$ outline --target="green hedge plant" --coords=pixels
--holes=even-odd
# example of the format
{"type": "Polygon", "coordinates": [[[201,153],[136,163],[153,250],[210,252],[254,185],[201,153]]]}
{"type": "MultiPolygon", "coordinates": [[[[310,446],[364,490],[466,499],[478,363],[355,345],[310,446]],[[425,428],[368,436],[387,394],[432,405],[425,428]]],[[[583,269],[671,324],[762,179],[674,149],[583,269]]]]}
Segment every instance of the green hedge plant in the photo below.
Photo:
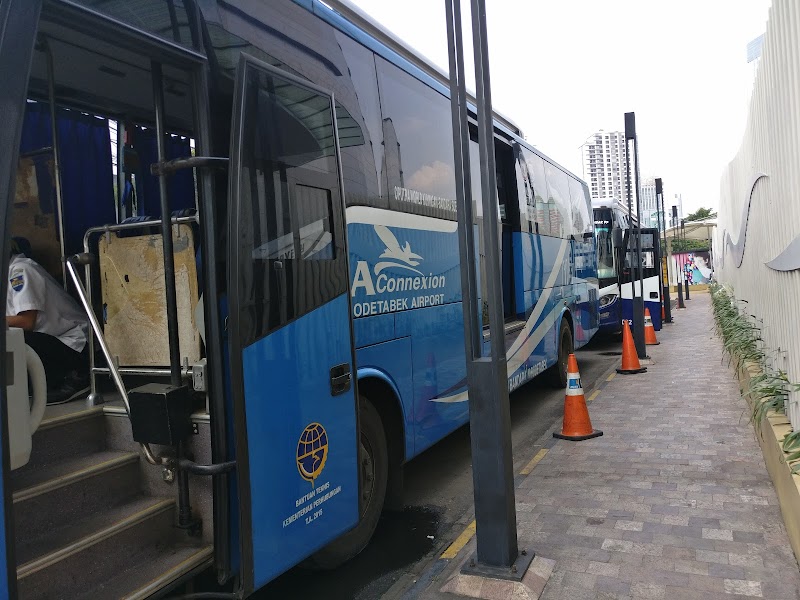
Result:
{"type": "MultiPolygon", "coordinates": [[[[730,290],[718,284],[712,284],[711,289],[712,300],[716,329],[722,340],[724,350],[738,372],[752,365],[756,367],[759,373],[750,378],[749,388],[742,393],[752,399],[751,419],[759,430],[764,417],[770,412],[784,412],[790,391],[797,388],[789,380],[785,371],[772,369],[768,363],[760,326],[747,311],[742,310],[730,290]]],[[[798,439],[798,452],[800,452],[800,439],[798,439]]]]}

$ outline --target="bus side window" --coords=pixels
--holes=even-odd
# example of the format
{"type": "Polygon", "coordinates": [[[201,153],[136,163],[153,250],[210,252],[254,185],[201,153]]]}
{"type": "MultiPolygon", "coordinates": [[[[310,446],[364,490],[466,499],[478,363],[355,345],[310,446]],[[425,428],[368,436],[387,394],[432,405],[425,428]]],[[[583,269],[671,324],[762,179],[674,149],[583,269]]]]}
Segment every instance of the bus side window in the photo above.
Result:
{"type": "Polygon", "coordinates": [[[518,194],[521,231],[527,233],[538,233],[537,229],[535,199],[533,185],[533,179],[526,162],[522,147],[518,144],[514,144],[515,156],[515,171],[518,194]]]}
{"type": "Polygon", "coordinates": [[[573,232],[570,205],[569,178],[564,172],[548,162],[545,162],[545,166],[548,196],[547,206],[550,217],[550,234],[555,237],[568,238],[573,232]]]}
{"type": "Polygon", "coordinates": [[[513,233],[520,230],[519,224],[520,220],[514,165],[514,154],[510,145],[495,139],[496,176],[498,200],[501,222],[501,267],[503,291],[504,316],[509,319],[515,315],[515,287],[513,261],[514,257],[513,246],[513,233]]]}
{"type": "Polygon", "coordinates": [[[238,281],[241,307],[241,343],[246,346],[339,295],[347,290],[341,221],[335,216],[340,208],[338,176],[330,98],[275,76],[253,70],[249,77],[244,99],[239,196],[240,210],[239,263],[238,281]]]}
{"type": "Polygon", "coordinates": [[[378,78],[382,114],[384,151],[384,170],[390,209],[448,219],[456,219],[453,141],[449,99],[432,88],[422,85],[410,75],[380,56],[376,56],[375,61],[378,78]]]}
{"type": "Polygon", "coordinates": [[[550,208],[548,204],[548,197],[545,172],[545,165],[543,159],[526,148],[522,148],[522,152],[531,182],[533,197],[533,214],[529,214],[529,218],[532,218],[536,225],[537,233],[545,235],[553,235],[551,229],[551,221],[550,208]]]}
{"type": "Polygon", "coordinates": [[[516,183],[514,168],[514,155],[510,146],[495,138],[496,182],[500,217],[504,225],[508,225],[517,231],[519,220],[516,183]]]}

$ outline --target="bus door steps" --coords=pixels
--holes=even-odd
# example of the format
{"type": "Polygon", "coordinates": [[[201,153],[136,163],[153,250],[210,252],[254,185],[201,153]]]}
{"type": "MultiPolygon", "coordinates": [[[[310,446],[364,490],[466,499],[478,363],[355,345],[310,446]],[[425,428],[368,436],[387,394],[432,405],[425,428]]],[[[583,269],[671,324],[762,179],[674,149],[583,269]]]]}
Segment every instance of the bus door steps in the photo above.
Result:
{"type": "Polygon", "coordinates": [[[526,320],[511,320],[504,323],[505,334],[508,335],[515,333],[523,329],[526,323],[526,320]]]}
{"type": "Polygon", "coordinates": [[[212,562],[213,550],[207,541],[191,538],[175,526],[177,512],[174,487],[153,487],[145,478],[146,469],[134,444],[122,445],[115,436],[122,435],[110,425],[102,407],[64,406],[48,407],[41,426],[34,435],[31,462],[11,474],[18,590],[21,600],[71,598],[148,598],[169,588],[197,569],[205,568],[212,562]],[[108,446],[125,446],[117,450],[108,446]]]}
{"type": "Polygon", "coordinates": [[[80,516],[77,520],[53,519],[53,529],[42,531],[35,535],[26,534],[16,540],[16,557],[19,575],[31,570],[33,564],[40,561],[45,557],[57,559],[64,548],[75,548],[80,541],[97,532],[112,532],[123,524],[128,523],[127,519],[132,515],[145,516],[150,513],[169,509],[171,499],[139,496],[123,503],[80,516]]]}
{"type": "Polygon", "coordinates": [[[161,597],[179,582],[183,581],[190,575],[197,573],[211,566],[213,559],[213,549],[212,545],[194,546],[185,543],[178,543],[166,549],[154,561],[147,556],[143,557],[141,562],[129,566],[127,570],[105,581],[90,591],[77,596],[73,596],[74,600],[94,600],[101,598],[132,600],[143,600],[154,596],[161,597]]]}
{"type": "MultiPolygon", "coordinates": [[[[506,321],[504,324],[504,333],[506,337],[517,332],[523,329],[525,325],[526,321],[522,320],[518,320],[514,320],[506,321]]],[[[484,340],[488,340],[490,336],[489,326],[483,326],[483,336],[484,340]]]]}
{"type": "Polygon", "coordinates": [[[106,430],[103,408],[99,406],[69,411],[62,410],[70,405],[47,406],[44,419],[33,436],[31,457],[27,464],[13,472],[16,476],[62,460],[66,457],[73,458],[99,452],[105,448],[106,430]]]}
{"type": "MultiPolygon", "coordinates": [[[[59,598],[72,598],[79,594],[93,590],[95,598],[109,598],[95,590],[123,572],[132,573],[130,569],[151,561],[164,570],[164,556],[173,544],[173,540],[165,537],[165,532],[176,534],[173,529],[176,507],[173,499],[162,499],[142,508],[138,512],[123,514],[118,520],[93,531],[85,531],[82,536],[46,554],[19,566],[17,570],[18,597],[23,600],[39,600],[59,598]]],[[[139,587],[132,582],[130,590],[139,587]]]]}
{"type": "Polygon", "coordinates": [[[141,493],[139,455],[133,452],[102,451],[89,455],[71,458],[24,473],[12,475],[15,529],[20,537],[36,539],[60,528],[65,523],[76,522],[89,515],[126,501],[141,493]]]}

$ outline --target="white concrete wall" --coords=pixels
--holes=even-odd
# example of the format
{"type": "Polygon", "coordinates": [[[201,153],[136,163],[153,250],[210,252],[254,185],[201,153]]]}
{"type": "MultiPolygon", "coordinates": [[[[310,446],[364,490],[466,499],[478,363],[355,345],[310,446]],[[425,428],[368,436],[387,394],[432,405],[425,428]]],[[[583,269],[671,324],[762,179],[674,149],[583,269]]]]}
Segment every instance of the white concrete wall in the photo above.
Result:
{"type": "MultiPolygon", "coordinates": [[[[763,334],[766,345],[776,352],[773,367],[786,370],[791,381],[800,383],[800,269],[775,271],[766,264],[785,252],[792,242],[800,237],[800,2],[796,0],[773,0],[761,58],[751,100],[748,121],[740,150],[723,174],[714,258],[716,279],[733,287],[736,298],[747,300],[747,310],[763,321],[763,334]],[[748,221],[746,208],[753,178],[759,171],[767,175],[753,186],[748,221]],[[737,265],[735,243],[745,243],[741,265],[737,265]],[[747,220],[746,234],[741,229],[743,220],[747,220]]],[[[800,395],[793,393],[787,412],[794,428],[800,427],[800,395]]],[[[800,267],[800,242],[795,246],[796,266],[800,267]]]]}

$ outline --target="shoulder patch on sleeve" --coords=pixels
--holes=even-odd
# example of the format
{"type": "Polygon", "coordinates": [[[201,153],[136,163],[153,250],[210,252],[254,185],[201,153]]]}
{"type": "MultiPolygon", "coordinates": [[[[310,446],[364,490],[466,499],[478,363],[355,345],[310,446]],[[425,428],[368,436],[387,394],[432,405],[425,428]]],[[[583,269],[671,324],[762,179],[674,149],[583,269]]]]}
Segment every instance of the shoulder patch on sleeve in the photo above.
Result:
{"type": "Polygon", "coordinates": [[[12,289],[16,292],[20,292],[24,287],[25,283],[24,275],[21,271],[16,273],[12,273],[9,280],[12,289]]]}

